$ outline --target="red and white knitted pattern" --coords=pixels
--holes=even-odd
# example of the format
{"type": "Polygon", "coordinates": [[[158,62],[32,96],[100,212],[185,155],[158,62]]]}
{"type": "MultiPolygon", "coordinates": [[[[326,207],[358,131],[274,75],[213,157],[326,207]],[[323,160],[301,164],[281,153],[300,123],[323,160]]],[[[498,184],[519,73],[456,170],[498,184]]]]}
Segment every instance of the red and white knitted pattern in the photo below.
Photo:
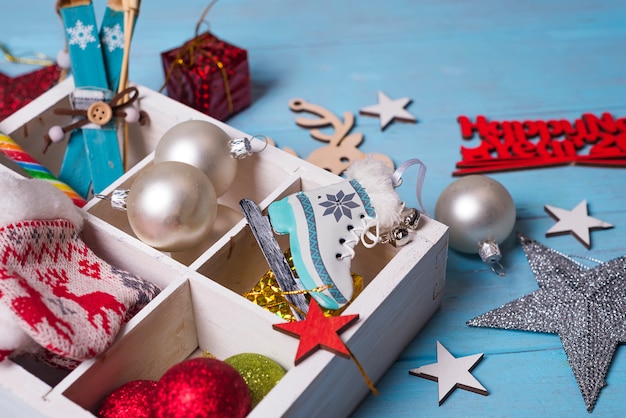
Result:
{"type": "MultiPolygon", "coordinates": [[[[65,219],[24,221],[0,227],[0,301],[11,309],[23,330],[40,345],[56,355],[73,360],[85,360],[102,352],[111,344],[128,315],[132,314],[149,302],[160,291],[158,287],[128,272],[117,269],[94,254],[80,238],[77,230],[72,223],[65,219]]],[[[0,354],[0,362],[11,353],[4,349],[0,354]]]]}

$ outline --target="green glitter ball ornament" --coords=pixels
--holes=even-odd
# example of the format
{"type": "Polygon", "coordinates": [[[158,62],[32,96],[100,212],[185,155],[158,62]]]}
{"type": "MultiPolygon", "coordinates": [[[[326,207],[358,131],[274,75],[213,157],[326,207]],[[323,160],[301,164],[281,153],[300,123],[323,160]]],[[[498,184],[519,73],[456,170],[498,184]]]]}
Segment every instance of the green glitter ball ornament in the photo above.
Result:
{"type": "Polygon", "coordinates": [[[279,364],[267,357],[256,353],[242,353],[231,356],[223,361],[237,370],[246,382],[251,392],[252,408],[256,406],[270,391],[287,372],[279,364]]]}

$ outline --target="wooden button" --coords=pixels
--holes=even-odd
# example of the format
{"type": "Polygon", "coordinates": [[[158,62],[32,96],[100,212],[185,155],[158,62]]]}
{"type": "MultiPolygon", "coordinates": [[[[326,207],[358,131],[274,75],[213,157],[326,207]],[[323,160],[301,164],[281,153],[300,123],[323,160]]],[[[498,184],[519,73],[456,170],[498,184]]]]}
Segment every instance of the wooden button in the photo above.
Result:
{"type": "Polygon", "coordinates": [[[110,121],[113,113],[111,107],[107,103],[98,101],[90,105],[87,111],[87,117],[90,122],[100,125],[104,125],[110,121]]]}

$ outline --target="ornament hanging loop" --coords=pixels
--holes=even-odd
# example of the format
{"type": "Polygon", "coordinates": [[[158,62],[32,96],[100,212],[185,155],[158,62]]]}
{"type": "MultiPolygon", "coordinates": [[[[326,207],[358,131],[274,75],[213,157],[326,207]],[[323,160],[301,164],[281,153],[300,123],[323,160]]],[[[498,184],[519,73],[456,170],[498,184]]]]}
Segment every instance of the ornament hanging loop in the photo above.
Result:
{"type": "Polygon", "coordinates": [[[195,33],[196,38],[199,34],[200,28],[204,22],[210,29],[210,24],[205,19],[205,18],[209,11],[212,7],[217,1],[218,0],[212,0],[206,7],[203,11],[197,23],[196,22],[195,33]]]}
{"type": "Polygon", "coordinates": [[[408,168],[413,165],[418,165],[419,169],[418,176],[416,182],[416,195],[421,211],[428,216],[429,216],[423,205],[421,195],[422,195],[423,183],[425,178],[426,172],[426,166],[420,159],[414,158],[406,161],[399,166],[392,175],[391,181],[395,189],[401,186],[403,182],[402,176],[406,170],[408,168]]]}

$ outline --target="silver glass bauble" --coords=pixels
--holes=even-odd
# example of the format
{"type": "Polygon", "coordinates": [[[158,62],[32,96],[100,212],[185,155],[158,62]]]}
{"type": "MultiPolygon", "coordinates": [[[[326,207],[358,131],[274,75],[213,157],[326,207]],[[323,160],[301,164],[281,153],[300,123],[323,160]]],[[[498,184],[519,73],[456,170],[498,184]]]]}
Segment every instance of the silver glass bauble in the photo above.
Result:
{"type": "Polygon", "coordinates": [[[167,130],[157,144],[154,155],[154,163],[157,164],[166,161],[177,161],[189,164],[201,170],[207,175],[214,187],[217,196],[221,196],[230,186],[234,180],[237,168],[237,161],[231,155],[230,138],[226,132],[214,124],[203,120],[189,120],[180,123],[167,130]]]}
{"type": "Polygon", "coordinates": [[[137,237],[150,246],[163,251],[184,251],[197,245],[209,235],[216,218],[217,208],[217,197],[212,183],[202,171],[188,164],[174,161],[167,161],[149,166],[142,170],[134,181],[128,193],[126,207],[130,226],[137,237]]]}
{"type": "Polygon", "coordinates": [[[502,243],[512,232],[516,218],[516,208],[510,193],[502,184],[491,178],[483,175],[468,175],[457,180],[444,189],[437,201],[435,211],[435,218],[449,227],[449,246],[458,251],[468,253],[478,253],[483,261],[491,265],[493,270],[500,274],[496,269],[501,269],[499,262],[501,256],[498,244],[502,243]]]}

